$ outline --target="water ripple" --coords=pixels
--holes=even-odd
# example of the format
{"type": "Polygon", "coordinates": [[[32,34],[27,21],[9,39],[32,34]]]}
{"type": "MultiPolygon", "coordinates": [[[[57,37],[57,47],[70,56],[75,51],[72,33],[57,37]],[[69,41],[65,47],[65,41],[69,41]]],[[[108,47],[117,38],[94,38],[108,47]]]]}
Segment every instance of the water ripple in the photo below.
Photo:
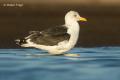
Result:
{"type": "Polygon", "coordinates": [[[80,54],[80,57],[74,57],[56,56],[31,56],[26,54],[33,54],[31,55],[40,54],[47,54],[47,52],[36,49],[0,49],[0,80],[119,80],[120,78],[119,76],[120,72],[120,47],[101,47],[97,48],[75,48],[69,51],[68,53],[71,53],[80,54]]]}

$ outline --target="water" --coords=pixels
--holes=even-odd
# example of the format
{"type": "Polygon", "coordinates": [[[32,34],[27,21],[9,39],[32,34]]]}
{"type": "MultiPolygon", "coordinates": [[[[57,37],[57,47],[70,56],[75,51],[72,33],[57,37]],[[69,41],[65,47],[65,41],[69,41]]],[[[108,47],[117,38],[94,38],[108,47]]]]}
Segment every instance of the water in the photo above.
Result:
{"type": "Polygon", "coordinates": [[[82,55],[81,56],[76,58],[72,57],[58,56],[31,56],[27,54],[48,54],[44,51],[42,51],[35,49],[0,49],[0,80],[120,80],[120,47],[101,47],[99,48],[75,48],[68,52],[69,53],[73,53],[82,55]]]}

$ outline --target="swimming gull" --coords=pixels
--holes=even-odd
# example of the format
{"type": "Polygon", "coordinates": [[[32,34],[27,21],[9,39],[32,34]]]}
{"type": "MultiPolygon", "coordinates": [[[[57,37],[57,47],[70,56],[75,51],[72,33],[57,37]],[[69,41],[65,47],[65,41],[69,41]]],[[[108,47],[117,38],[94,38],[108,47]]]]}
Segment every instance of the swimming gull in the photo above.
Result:
{"type": "MultiPolygon", "coordinates": [[[[31,31],[29,32],[29,36],[26,37],[22,39],[18,39],[17,38],[16,43],[19,45],[23,47],[32,47],[48,51],[48,53],[52,54],[53,55],[59,55],[63,54],[67,51],[68,51],[74,47],[77,41],[78,40],[80,27],[78,21],[87,21],[87,19],[80,16],[78,12],[74,11],[68,11],[70,12],[66,13],[65,18],[65,24],[63,25],[50,28],[47,29],[42,31],[31,31]]],[[[74,54],[70,54],[68,55],[72,55],[74,54]]]]}

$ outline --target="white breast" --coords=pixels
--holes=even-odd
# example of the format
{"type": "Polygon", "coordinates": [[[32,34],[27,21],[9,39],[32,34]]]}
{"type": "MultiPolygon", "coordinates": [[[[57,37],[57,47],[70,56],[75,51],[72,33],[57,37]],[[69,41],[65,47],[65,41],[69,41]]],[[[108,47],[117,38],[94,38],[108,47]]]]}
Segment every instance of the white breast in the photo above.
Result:
{"type": "Polygon", "coordinates": [[[80,28],[78,23],[77,22],[75,23],[69,27],[67,34],[68,32],[71,36],[67,45],[68,48],[70,49],[74,47],[77,42],[79,35],[79,30],[80,28]]]}

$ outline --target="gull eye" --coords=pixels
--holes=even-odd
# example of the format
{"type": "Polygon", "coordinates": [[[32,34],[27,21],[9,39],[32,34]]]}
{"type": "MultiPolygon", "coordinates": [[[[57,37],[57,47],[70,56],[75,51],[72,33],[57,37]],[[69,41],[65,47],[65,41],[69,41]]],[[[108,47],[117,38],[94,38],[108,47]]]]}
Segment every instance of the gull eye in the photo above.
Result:
{"type": "Polygon", "coordinates": [[[77,17],[77,15],[74,15],[74,17],[77,17]]]}

